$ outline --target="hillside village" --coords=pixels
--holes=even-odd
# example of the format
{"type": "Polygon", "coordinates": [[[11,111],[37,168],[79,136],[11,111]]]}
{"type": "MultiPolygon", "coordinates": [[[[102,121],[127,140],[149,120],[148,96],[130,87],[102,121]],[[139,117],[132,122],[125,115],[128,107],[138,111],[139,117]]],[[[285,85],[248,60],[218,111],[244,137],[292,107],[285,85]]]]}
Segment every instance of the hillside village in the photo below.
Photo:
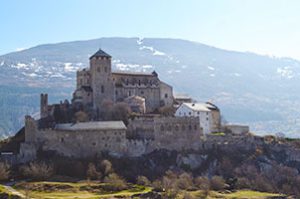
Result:
{"type": "Polygon", "coordinates": [[[237,125],[221,125],[221,111],[217,106],[209,102],[201,103],[195,101],[188,97],[174,97],[172,86],[160,80],[156,72],[148,73],[113,72],[111,66],[112,56],[100,49],[89,58],[91,66],[77,72],[77,83],[71,103],[66,100],[58,104],[48,104],[48,94],[41,94],[40,119],[35,121],[31,116],[25,116],[25,142],[21,144],[19,158],[23,163],[35,159],[38,150],[51,151],[64,156],[73,157],[89,157],[106,152],[121,156],[138,156],[149,153],[157,149],[181,150],[186,149],[198,149],[207,135],[214,133],[225,133],[243,135],[249,133],[249,127],[237,125]]]}

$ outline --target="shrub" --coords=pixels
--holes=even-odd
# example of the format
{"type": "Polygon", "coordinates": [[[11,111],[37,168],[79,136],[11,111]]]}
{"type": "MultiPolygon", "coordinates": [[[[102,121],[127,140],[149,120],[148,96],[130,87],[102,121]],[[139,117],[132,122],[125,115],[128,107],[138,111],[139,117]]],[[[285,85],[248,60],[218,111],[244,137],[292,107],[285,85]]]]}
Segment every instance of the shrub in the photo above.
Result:
{"type": "Polygon", "coordinates": [[[0,162],[0,181],[8,180],[10,173],[10,166],[8,164],[0,162]]]}
{"type": "Polygon", "coordinates": [[[247,189],[251,188],[251,183],[247,178],[243,177],[239,177],[237,180],[236,187],[238,189],[247,189]]]}
{"type": "Polygon", "coordinates": [[[136,182],[137,180],[137,184],[147,186],[151,185],[150,184],[150,182],[147,177],[143,176],[138,176],[136,182]]]}
{"type": "Polygon", "coordinates": [[[161,181],[160,180],[156,180],[152,182],[152,186],[154,189],[154,191],[163,191],[163,186],[161,181]]]}
{"type": "Polygon", "coordinates": [[[87,122],[89,119],[88,114],[83,111],[79,111],[75,113],[75,118],[76,122],[87,122]]]}
{"type": "Polygon", "coordinates": [[[87,175],[87,178],[93,180],[97,180],[101,179],[102,174],[100,173],[102,172],[98,172],[96,169],[95,165],[93,163],[89,163],[86,175],[87,175]]]}
{"type": "Polygon", "coordinates": [[[108,190],[114,191],[118,191],[126,189],[127,187],[126,181],[115,173],[113,173],[109,174],[106,178],[105,176],[104,182],[109,183],[108,188],[110,189],[108,190]]]}
{"type": "Polygon", "coordinates": [[[113,172],[113,170],[112,163],[108,160],[103,160],[101,163],[101,165],[102,171],[105,176],[113,172]]]}
{"type": "Polygon", "coordinates": [[[21,168],[21,172],[22,172],[24,176],[30,178],[34,180],[43,180],[47,179],[53,175],[54,174],[54,170],[52,165],[47,165],[46,163],[42,162],[41,163],[35,162],[31,162],[30,164],[21,168]]]}
{"type": "Polygon", "coordinates": [[[211,180],[210,181],[210,188],[213,190],[217,191],[224,190],[224,189],[226,186],[225,181],[222,177],[218,176],[213,176],[211,180]]]}
{"type": "Polygon", "coordinates": [[[208,178],[207,177],[203,177],[199,176],[200,177],[195,178],[195,186],[202,190],[209,190],[210,188],[210,182],[208,178]]]}
{"type": "Polygon", "coordinates": [[[179,189],[186,190],[193,189],[194,185],[193,181],[193,177],[189,174],[187,173],[183,173],[179,176],[178,180],[177,185],[179,189]]]}

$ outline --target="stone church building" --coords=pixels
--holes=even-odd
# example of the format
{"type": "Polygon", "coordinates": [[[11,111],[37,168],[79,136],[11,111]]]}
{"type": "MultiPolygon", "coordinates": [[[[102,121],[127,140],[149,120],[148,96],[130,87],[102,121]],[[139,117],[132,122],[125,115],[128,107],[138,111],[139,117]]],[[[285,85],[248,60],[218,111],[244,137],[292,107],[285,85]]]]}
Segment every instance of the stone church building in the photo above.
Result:
{"type": "Polygon", "coordinates": [[[76,105],[90,106],[99,111],[104,100],[109,100],[113,102],[122,102],[132,98],[134,96],[139,96],[133,99],[140,99],[140,103],[144,101],[145,110],[141,112],[151,113],[161,107],[171,107],[173,104],[173,90],[171,86],[163,82],[158,78],[158,74],[154,71],[151,73],[116,72],[112,72],[111,56],[102,50],[100,48],[95,54],[90,57],[90,67],[77,72],[77,86],[73,96],[72,103],[76,105]]]}

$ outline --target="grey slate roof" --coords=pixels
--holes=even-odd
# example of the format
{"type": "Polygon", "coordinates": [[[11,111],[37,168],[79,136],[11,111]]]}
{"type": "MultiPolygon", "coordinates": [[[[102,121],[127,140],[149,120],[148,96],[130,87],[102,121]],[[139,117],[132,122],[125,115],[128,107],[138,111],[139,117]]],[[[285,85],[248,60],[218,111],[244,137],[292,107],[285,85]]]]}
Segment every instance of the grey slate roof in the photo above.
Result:
{"type": "Polygon", "coordinates": [[[60,130],[77,131],[87,130],[125,130],[127,129],[123,121],[95,121],[91,122],[87,122],[73,123],[57,124],[55,127],[55,129],[60,130]]]}
{"type": "Polygon", "coordinates": [[[116,71],[111,73],[114,75],[121,75],[136,76],[154,76],[153,73],[138,72],[128,71],[116,71]]]}
{"type": "Polygon", "coordinates": [[[111,58],[111,56],[102,50],[100,48],[95,54],[90,57],[91,60],[93,57],[106,57],[111,58]]]}

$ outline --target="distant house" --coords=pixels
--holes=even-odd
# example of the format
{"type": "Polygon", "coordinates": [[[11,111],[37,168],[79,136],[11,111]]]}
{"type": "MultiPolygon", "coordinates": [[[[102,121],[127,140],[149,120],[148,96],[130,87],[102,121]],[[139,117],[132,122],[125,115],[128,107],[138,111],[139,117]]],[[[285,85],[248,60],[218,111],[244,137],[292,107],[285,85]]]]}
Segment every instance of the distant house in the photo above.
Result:
{"type": "Polygon", "coordinates": [[[175,114],[176,117],[199,117],[200,123],[200,127],[204,128],[203,129],[203,133],[206,134],[213,132],[217,132],[220,131],[220,112],[218,108],[218,107],[211,103],[182,103],[176,111],[175,114]]]}

